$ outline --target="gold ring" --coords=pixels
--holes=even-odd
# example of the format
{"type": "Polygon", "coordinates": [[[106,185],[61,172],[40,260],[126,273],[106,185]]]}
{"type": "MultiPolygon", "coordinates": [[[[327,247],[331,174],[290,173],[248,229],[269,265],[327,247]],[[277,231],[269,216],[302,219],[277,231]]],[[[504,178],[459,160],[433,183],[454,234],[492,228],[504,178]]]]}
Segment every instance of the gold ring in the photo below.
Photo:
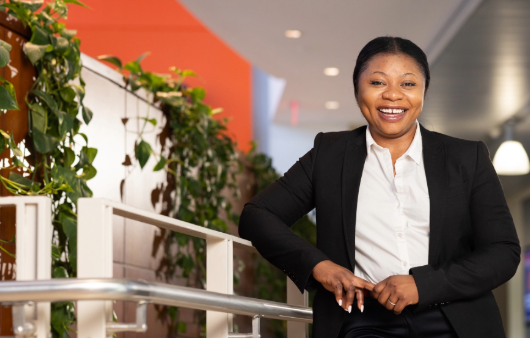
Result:
{"type": "Polygon", "coordinates": [[[391,302],[389,299],[387,300],[391,305],[396,306],[396,304],[391,302]]]}

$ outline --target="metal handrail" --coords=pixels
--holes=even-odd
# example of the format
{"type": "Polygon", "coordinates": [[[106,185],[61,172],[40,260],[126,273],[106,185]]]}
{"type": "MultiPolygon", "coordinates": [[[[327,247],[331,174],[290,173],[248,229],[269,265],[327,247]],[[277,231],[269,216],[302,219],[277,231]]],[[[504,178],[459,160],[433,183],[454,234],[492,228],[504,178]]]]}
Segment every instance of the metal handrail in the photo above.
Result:
{"type": "Polygon", "coordinates": [[[219,293],[187,287],[176,286],[160,283],[155,283],[138,280],[120,279],[55,279],[40,281],[8,281],[0,282],[0,303],[8,304],[18,302],[53,302],[79,300],[108,300],[131,301],[137,302],[144,301],[170,306],[184,307],[193,309],[236,314],[310,323],[312,322],[312,308],[294,306],[283,303],[268,301],[247,297],[219,293]]]}

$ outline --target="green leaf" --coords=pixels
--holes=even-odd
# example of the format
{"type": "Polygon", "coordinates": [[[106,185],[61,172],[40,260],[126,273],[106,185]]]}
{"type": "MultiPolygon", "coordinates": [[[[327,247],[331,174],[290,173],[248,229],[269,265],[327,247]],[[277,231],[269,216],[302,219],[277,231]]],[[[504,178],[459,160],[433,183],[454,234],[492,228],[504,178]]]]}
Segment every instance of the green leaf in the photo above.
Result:
{"type": "Polygon", "coordinates": [[[34,26],[32,30],[32,36],[30,40],[30,43],[35,45],[44,46],[48,46],[50,43],[50,34],[45,31],[45,30],[38,26],[34,26]]]}
{"type": "Polygon", "coordinates": [[[192,77],[196,77],[197,75],[194,71],[190,70],[184,70],[181,72],[181,76],[186,77],[190,76],[192,77]]]}
{"type": "Polygon", "coordinates": [[[34,12],[38,10],[43,5],[44,1],[42,0],[27,0],[23,1],[17,1],[15,2],[20,4],[24,7],[28,9],[32,12],[34,12]]]}
{"type": "Polygon", "coordinates": [[[82,109],[82,113],[83,121],[88,125],[92,119],[93,117],[93,112],[87,107],[83,106],[82,109]]]}
{"type": "Polygon", "coordinates": [[[158,125],[157,124],[157,120],[155,118],[149,119],[145,118],[141,118],[148,122],[154,126],[158,125]]]}
{"type": "Polygon", "coordinates": [[[159,161],[155,166],[153,169],[153,171],[158,171],[164,168],[167,162],[166,158],[163,156],[162,155],[159,161]]]}
{"type": "Polygon", "coordinates": [[[65,4],[66,3],[69,3],[74,4],[90,9],[90,7],[89,7],[83,3],[77,0],[63,0],[65,4]]]}
{"type": "Polygon", "coordinates": [[[0,109],[15,110],[19,110],[18,103],[17,103],[15,90],[13,85],[9,82],[0,77],[0,80],[3,80],[3,84],[0,85],[0,109]]]}
{"type": "Polygon", "coordinates": [[[50,135],[45,134],[38,130],[39,129],[34,129],[33,132],[33,140],[35,148],[38,152],[44,154],[52,151],[58,147],[59,141],[58,139],[50,135]]]}
{"type": "Polygon", "coordinates": [[[14,172],[10,172],[9,175],[9,180],[10,180],[17,183],[23,187],[21,188],[28,189],[32,186],[33,181],[14,172]]]}
{"type": "Polygon", "coordinates": [[[32,90],[32,93],[35,95],[45,103],[50,108],[55,111],[58,108],[55,99],[50,95],[49,94],[39,90],[32,90]]]}
{"type": "Polygon", "coordinates": [[[67,196],[72,202],[76,204],[78,199],[84,195],[81,186],[81,180],[76,176],[74,171],[69,168],[65,168],[60,166],[54,166],[52,169],[52,176],[55,181],[61,182],[65,182],[69,187],[71,191],[67,191],[67,196]]]}
{"type": "Polygon", "coordinates": [[[196,87],[192,89],[192,93],[191,93],[195,101],[202,101],[204,98],[206,93],[204,89],[200,87],[196,87]]]}
{"type": "Polygon", "coordinates": [[[4,138],[9,139],[11,138],[10,134],[9,134],[2,130],[0,130],[0,133],[4,138]]]}
{"type": "Polygon", "coordinates": [[[4,151],[6,144],[5,138],[4,137],[0,137],[0,154],[4,151]]]}
{"type": "Polygon", "coordinates": [[[65,101],[70,103],[71,102],[75,99],[76,95],[76,91],[71,87],[70,86],[66,86],[59,90],[60,95],[65,101]]]}
{"type": "Polygon", "coordinates": [[[51,45],[46,45],[42,46],[40,45],[36,45],[30,42],[27,42],[24,46],[24,50],[26,54],[30,60],[33,65],[35,65],[37,61],[38,61],[46,54],[47,50],[47,48],[51,45]]]}
{"type": "Polygon", "coordinates": [[[11,45],[10,45],[2,40],[0,40],[0,67],[4,67],[8,64],[10,60],[10,56],[9,52],[11,49],[11,45]]]}
{"type": "Polygon", "coordinates": [[[73,270],[76,271],[77,251],[77,220],[73,217],[69,216],[62,212],[59,216],[59,220],[62,224],[62,227],[64,232],[68,238],[68,243],[69,261],[72,266],[73,270]]]}
{"type": "Polygon", "coordinates": [[[66,168],[70,168],[74,162],[76,158],[76,156],[73,150],[67,147],[64,148],[64,153],[63,166],[66,168]]]}
{"type": "Polygon", "coordinates": [[[135,61],[131,61],[131,62],[125,64],[123,68],[130,71],[132,73],[142,73],[142,69],[139,63],[135,61]]]}
{"type": "Polygon", "coordinates": [[[96,176],[97,172],[96,168],[91,165],[89,166],[84,167],[83,172],[83,176],[82,178],[87,181],[91,179],[96,176]]]}
{"type": "Polygon", "coordinates": [[[77,30],[62,29],[61,35],[65,38],[69,40],[71,39],[77,34],[77,30]]]}
{"type": "Polygon", "coordinates": [[[28,105],[30,109],[31,113],[32,123],[32,128],[36,128],[38,130],[43,133],[46,133],[47,125],[47,113],[45,109],[40,105],[36,103],[29,103],[28,105]]]}
{"type": "Polygon", "coordinates": [[[67,270],[62,266],[58,266],[53,269],[52,276],[54,278],[69,278],[69,276],[67,270]]]}
{"type": "Polygon", "coordinates": [[[101,55],[96,58],[99,60],[100,60],[108,62],[116,66],[120,69],[122,69],[123,68],[122,63],[120,59],[114,56],[110,55],[101,55]]]}
{"type": "Polygon", "coordinates": [[[64,55],[67,51],[70,45],[69,41],[65,38],[61,36],[51,36],[51,38],[52,44],[56,52],[60,55],[64,55]]]}
{"type": "Polygon", "coordinates": [[[97,154],[98,150],[97,148],[90,148],[85,146],[85,147],[82,148],[81,153],[85,155],[86,157],[86,163],[88,164],[92,164],[97,154]]]}
{"type": "Polygon", "coordinates": [[[135,62],[139,64],[143,59],[149,55],[150,55],[150,52],[146,52],[144,53],[137,58],[135,62]]]}
{"type": "Polygon", "coordinates": [[[144,167],[148,160],[151,154],[151,145],[143,140],[141,140],[141,142],[136,146],[135,151],[136,158],[137,158],[142,169],[144,167]]]}

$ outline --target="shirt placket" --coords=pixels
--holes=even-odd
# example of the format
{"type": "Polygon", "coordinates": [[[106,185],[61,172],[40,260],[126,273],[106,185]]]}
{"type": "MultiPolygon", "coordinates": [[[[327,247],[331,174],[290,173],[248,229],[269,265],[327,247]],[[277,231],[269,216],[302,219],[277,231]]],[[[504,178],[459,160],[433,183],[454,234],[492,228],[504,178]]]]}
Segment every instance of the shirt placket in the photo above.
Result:
{"type": "Polygon", "coordinates": [[[403,206],[406,199],[403,173],[404,171],[402,157],[396,161],[395,168],[396,175],[394,177],[394,183],[396,191],[397,201],[398,199],[397,205],[398,217],[394,227],[395,237],[398,248],[398,255],[400,259],[400,269],[403,274],[408,274],[409,268],[409,258],[405,232],[407,224],[407,219],[403,210],[403,206]]]}

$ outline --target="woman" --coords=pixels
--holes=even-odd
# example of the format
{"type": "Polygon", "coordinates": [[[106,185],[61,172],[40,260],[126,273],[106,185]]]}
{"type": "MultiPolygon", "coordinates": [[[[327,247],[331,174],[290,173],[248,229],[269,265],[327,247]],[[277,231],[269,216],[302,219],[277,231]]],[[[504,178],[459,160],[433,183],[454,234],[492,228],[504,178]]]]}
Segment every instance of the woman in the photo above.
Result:
{"type": "Polygon", "coordinates": [[[314,315],[313,338],[355,337],[385,337],[488,338],[505,337],[500,315],[491,290],[506,282],[513,276],[520,261],[520,246],[511,216],[484,142],[466,141],[426,130],[417,121],[422,109],[430,78],[427,60],[422,50],[411,41],[395,37],[380,37],[369,42],[359,53],[353,76],[356,100],[369,126],[345,132],[320,133],[316,136],[313,149],[301,158],[285,175],[246,204],[238,227],[241,237],[250,240],[264,257],[287,274],[301,290],[316,291],[313,307],[314,315]],[[293,234],[289,227],[313,208],[317,210],[317,248],[293,234]]]}

